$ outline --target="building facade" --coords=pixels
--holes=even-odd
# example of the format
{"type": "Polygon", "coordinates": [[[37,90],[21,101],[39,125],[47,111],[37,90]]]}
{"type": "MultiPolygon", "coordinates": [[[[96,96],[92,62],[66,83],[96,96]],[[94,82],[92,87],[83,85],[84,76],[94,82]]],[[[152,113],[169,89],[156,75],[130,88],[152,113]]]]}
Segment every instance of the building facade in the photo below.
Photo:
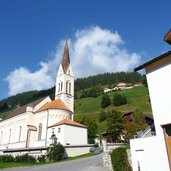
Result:
{"type": "Polygon", "coordinates": [[[47,147],[53,142],[52,137],[54,134],[57,141],[64,145],[87,145],[87,127],[81,124],[74,121],[74,77],[71,64],[70,63],[68,40],[66,42],[62,59],[57,76],[56,83],[55,100],[51,100],[50,97],[46,97],[33,102],[21,107],[19,106],[14,110],[7,114],[0,122],[0,150],[7,149],[23,148],[42,147],[47,147]]]}
{"type": "Polygon", "coordinates": [[[148,137],[139,138],[130,140],[132,160],[133,171],[171,171],[171,99],[170,101],[171,93],[171,51],[170,51],[136,68],[135,71],[145,68],[149,91],[155,127],[156,133],[154,136],[148,137]]]}

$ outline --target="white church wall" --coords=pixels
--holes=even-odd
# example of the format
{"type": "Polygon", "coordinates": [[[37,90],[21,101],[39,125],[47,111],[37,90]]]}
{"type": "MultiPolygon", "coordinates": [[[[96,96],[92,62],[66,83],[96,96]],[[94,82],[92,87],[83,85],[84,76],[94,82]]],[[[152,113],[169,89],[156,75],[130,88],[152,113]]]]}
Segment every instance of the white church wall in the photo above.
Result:
{"type": "Polygon", "coordinates": [[[0,123],[0,137],[2,133],[3,134],[1,138],[1,148],[17,148],[18,146],[25,147],[26,143],[27,127],[27,113],[25,113],[12,118],[10,118],[1,122],[0,123]],[[21,128],[21,132],[20,130],[21,128]]]}
{"type": "Polygon", "coordinates": [[[46,145],[47,128],[48,127],[47,124],[48,120],[47,115],[48,117],[48,111],[46,110],[47,111],[43,111],[35,114],[35,125],[37,129],[37,130],[34,137],[33,141],[35,141],[34,145],[35,147],[44,146],[46,145]],[[39,135],[39,131],[41,131],[41,134],[39,138],[39,135]],[[38,130],[41,129],[42,129],[43,130],[38,130]],[[40,127],[41,124],[41,128],[40,127]]]}
{"type": "Polygon", "coordinates": [[[65,135],[64,130],[64,125],[59,125],[61,126],[52,127],[48,129],[48,134],[47,139],[49,146],[52,142],[52,140],[50,139],[52,135],[53,131],[54,133],[55,134],[57,138],[57,142],[62,143],[60,144],[64,145],[64,133],[65,135]]]}
{"type": "Polygon", "coordinates": [[[64,130],[64,145],[83,145],[87,144],[87,129],[85,128],[68,125],[65,125],[64,130]]]}
{"type": "Polygon", "coordinates": [[[48,116],[49,116],[48,122],[48,126],[51,126],[56,123],[64,119],[71,119],[71,115],[69,111],[57,109],[49,109],[48,112],[49,112],[48,116]]]}

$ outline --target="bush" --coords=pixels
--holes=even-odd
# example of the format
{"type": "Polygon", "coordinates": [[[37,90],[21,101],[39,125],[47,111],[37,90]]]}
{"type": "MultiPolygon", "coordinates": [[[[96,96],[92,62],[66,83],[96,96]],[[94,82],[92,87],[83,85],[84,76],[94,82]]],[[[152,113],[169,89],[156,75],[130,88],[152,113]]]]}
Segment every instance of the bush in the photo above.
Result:
{"type": "Polygon", "coordinates": [[[64,147],[59,143],[57,144],[52,144],[52,145],[48,150],[48,151],[47,155],[50,161],[58,161],[63,159],[65,151],[64,147]]]}
{"type": "Polygon", "coordinates": [[[101,106],[103,108],[105,108],[111,104],[110,98],[108,94],[104,94],[102,97],[101,106]]]}
{"type": "Polygon", "coordinates": [[[25,155],[16,156],[15,158],[15,162],[23,162],[36,163],[36,158],[27,154],[23,154],[25,155]]]}
{"type": "Polygon", "coordinates": [[[45,163],[46,161],[46,155],[41,155],[40,157],[39,155],[37,159],[39,163],[45,163]]]}
{"type": "Polygon", "coordinates": [[[111,157],[113,168],[114,171],[132,171],[132,170],[127,159],[127,157],[126,148],[120,147],[115,149],[114,149],[111,154],[111,157]]]}
{"type": "Polygon", "coordinates": [[[122,105],[127,104],[127,100],[126,96],[116,93],[115,95],[114,93],[113,100],[113,104],[114,106],[118,106],[122,105]]]}
{"type": "Polygon", "coordinates": [[[7,162],[14,162],[15,160],[13,156],[11,155],[1,155],[0,158],[0,163],[7,162]]]}
{"type": "Polygon", "coordinates": [[[103,111],[101,111],[99,115],[99,122],[102,122],[106,120],[106,113],[103,111]]]}

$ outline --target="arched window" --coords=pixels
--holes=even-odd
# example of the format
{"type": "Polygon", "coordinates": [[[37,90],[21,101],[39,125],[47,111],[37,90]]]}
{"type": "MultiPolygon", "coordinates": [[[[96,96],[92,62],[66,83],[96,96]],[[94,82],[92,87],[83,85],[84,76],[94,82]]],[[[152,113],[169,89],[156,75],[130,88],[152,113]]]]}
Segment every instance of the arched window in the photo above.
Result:
{"type": "Polygon", "coordinates": [[[63,87],[63,82],[61,82],[61,92],[63,87]]]}
{"type": "Polygon", "coordinates": [[[9,129],[9,139],[8,143],[10,143],[11,137],[11,129],[9,129]]]}
{"type": "Polygon", "coordinates": [[[58,92],[60,92],[60,83],[58,83],[58,92]]]}
{"type": "Polygon", "coordinates": [[[66,94],[68,94],[68,80],[66,83],[66,94]]]}
{"type": "Polygon", "coordinates": [[[70,70],[68,70],[68,74],[70,75],[70,70]]]}
{"type": "Polygon", "coordinates": [[[69,83],[69,94],[71,94],[71,83],[69,83]]]}
{"type": "Polygon", "coordinates": [[[39,123],[38,136],[38,140],[41,140],[42,132],[42,123],[39,123]]]}
{"type": "Polygon", "coordinates": [[[59,134],[61,132],[61,128],[59,126],[58,131],[59,134]]]}
{"type": "Polygon", "coordinates": [[[20,142],[21,138],[22,126],[20,126],[19,129],[19,137],[18,141],[20,142]]]}

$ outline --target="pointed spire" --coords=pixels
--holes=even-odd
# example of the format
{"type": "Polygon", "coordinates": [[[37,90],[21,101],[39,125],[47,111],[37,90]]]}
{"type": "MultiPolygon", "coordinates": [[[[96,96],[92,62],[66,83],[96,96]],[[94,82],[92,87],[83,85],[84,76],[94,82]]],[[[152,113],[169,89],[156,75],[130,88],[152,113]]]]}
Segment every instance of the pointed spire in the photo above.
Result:
{"type": "Polygon", "coordinates": [[[67,70],[70,63],[69,51],[68,42],[68,35],[66,35],[66,41],[64,49],[63,57],[61,62],[64,72],[66,73],[67,70]]]}

